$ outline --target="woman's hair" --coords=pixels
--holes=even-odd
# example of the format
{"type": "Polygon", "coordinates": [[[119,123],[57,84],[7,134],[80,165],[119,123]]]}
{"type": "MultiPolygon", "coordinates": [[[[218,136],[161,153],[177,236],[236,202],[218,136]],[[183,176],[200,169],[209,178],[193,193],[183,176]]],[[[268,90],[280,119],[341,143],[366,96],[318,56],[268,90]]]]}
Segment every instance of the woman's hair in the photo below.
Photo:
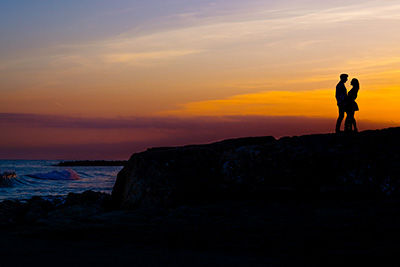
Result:
{"type": "Polygon", "coordinates": [[[351,82],[351,86],[352,85],[359,88],[360,84],[359,86],[359,82],[358,79],[354,78],[353,78],[351,82]]]}

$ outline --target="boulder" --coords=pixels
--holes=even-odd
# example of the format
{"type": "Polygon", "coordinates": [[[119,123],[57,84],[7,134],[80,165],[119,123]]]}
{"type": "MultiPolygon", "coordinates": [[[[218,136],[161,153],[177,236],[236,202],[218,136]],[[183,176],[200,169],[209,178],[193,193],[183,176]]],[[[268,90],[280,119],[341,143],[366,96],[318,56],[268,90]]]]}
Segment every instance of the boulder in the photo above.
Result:
{"type": "Polygon", "coordinates": [[[139,206],[149,207],[154,206],[169,206],[179,203],[191,203],[200,201],[203,199],[211,199],[219,196],[221,191],[226,190],[224,178],[221,174],[223,163],[223,155],[230,151],[234,154],[234,150],[244,147],[253,146],[260,143],[267,144],[277,141],[272,137],[256,137],[224,141],[208,145],[196,145],[180,147],[162,148],[156,148],[150,149],[145,152],[134,154],[130,159],[127,164],[120,172],[113,189],[112,198],[115,205],[128,207],[139,206]]]}
{"type": "Polygon", "coordinates": [[[141,153],[134,154],[118,175],[112,194],[112,200],[115,206],[121,208],[144,207],[170,207],[175,205],[190,204],[225,199],[273,198],[290,196],[295,197],[393,197],[400,196],[400,168],[398,164],[400,156],[400,128],[392,128],[384,130],[367,131],[356,134],[327,134],[286,137],[276,140],[272,137],[239,138],[211,144],[164,148],[153,148],[141,153]]]}

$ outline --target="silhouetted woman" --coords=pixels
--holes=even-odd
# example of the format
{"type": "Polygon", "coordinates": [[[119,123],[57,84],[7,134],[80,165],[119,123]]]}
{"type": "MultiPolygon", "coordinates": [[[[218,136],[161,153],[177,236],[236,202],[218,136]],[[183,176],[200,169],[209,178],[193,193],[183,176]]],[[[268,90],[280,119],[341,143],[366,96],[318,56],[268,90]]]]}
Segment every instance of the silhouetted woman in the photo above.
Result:
{"type": "Polygon", "coordinates": [[[354,132],[358,132],[358,131],[355,118],[354,119],[355,112],[359,110],[358,105],[355,100],[356,100],[360,86],[358,80],[354,78],[351,82],[352,88],[348,93],[348,95],[346,101],[346,108],[345,108],[347,115],[345,122],[345,130],[346,132],[350,132],[354,130],[354,132]]]}

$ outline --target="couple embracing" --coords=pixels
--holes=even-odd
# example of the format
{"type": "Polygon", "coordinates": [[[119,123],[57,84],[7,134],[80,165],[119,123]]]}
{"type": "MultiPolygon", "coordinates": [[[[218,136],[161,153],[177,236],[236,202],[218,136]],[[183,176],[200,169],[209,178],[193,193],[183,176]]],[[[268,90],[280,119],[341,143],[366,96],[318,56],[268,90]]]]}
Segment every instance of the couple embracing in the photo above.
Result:
{"type": "Polygon", "coordinates": [[[337,103],[339,110],[339,114],[336,125],[336,133],[339,133],[340,131],[341,124],[344,118],[345,112],[347,115],[345,120],[345,124],[344,128],[345,132],[358,132],[355,117],[354,119],[355,112],[359,110],[358,105],[355,100],[356,100],[358,92],[360,87],[359,82],[355,77],[351,82],[352,88],[348,93],[345,84],[348,79],[348,74],[340,74],[340,81],[336,87],[336,97],[337,103]]]}

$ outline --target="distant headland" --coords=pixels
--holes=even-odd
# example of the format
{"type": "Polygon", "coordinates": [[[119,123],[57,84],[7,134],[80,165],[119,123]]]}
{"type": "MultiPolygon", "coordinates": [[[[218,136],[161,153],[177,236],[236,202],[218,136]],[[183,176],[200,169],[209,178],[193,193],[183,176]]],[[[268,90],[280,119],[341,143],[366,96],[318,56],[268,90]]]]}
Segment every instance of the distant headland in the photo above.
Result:
{"type": "Polygon", "coordinates": [[[63,161],[54,165],[54,166],[65,167],[85,166],[125,166],[127,162],[128,161],[116,161],[96,160],[85,160],[83,161],[63,161]]]}

